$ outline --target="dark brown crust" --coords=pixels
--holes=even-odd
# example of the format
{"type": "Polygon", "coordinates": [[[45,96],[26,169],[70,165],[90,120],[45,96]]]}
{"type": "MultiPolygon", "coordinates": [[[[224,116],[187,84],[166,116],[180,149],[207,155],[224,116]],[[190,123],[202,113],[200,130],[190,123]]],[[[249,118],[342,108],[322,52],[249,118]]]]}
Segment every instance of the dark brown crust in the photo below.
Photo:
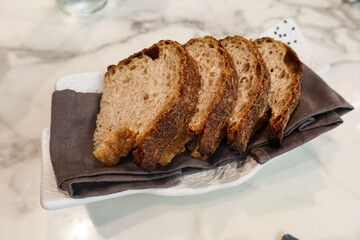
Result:
{"type": "MultiPolygon", "coordinates": [[[[176,42],[167,40],[168,41],[161,41],[157,44],[172,44],[181,52],[182,56],[181,63],[180,80],[176,90],[176,96],[166,109],[164,109],[155,122],[154,127],[147,133],[142,141],[138,144],[137,148],[133,153],[135,163],[143,169],[147,171],[152,171],[165,153],[167,153],[167,149],[170,143],[176,142],[177,135],[181,132],[181,128],[186,127],[195,111],[198,99],[198,92],[200,88],[200,76],[195,62],[181,44],[176,42]]],[[[180,144],[184,146],[185,142],[180,144]]]]}
{"type": "Polygon", "coordinates": [[[280,147],[283,139],[283,134],[292,113],[295,109],[298,103],[300,98],[301,86],[302,68],[302,64],[294,50],[290,47],[282,42],[271,38],[266,37],[264,38],[258,39],[254,41],[256,44],[260,44],[265,41],[275,42],[280,44],[286,48],[286,54],[291,54],[291,63],[293,66],[293,68],[288,70],[293,70],[295,75],[293,81],[292,88],[288,90],[287,98],[281,103],[286,107],[282,107],[282,112],[278,115],[272,115],[269,121],[270,128],[269,135],[269,142],[272,147],[280,147]]]}
{"type": "Polygon", "coordinates": [[[232,59],[218,40],[210,36],[206,36],[198,39],[191,39],[184,45],[185,47],[195,41],[211,42],[219,53],[224,64],[222,69],[223,83],[219,88],[216,94],[216,97],[210,104],[208,115],[205,120],[201,130],[196,137],[196,144],[194,141],[192,148],[193,148],[192,155],[199,158],[205,159],[213,154],[223,138],[226,134],[226,130],[228,122],[228,119],[235,105],[237,97],[237,93],[236,91],[238,82],[238,78],[232,59]]]}
{"type": "Polygon", "coordinates": [[[192,134],[190,134],[187,130],[187,126],[183,126],[179,131],[176,137],[168,146],[161,157],[160,161],[159,159],[159,164],[165,166],[170,163],[174,156],[182,152],[186,152],[185,145],[191,138],[192,140],[192,134]]]}
{"type": "Polygon", "coordinates": [[[259,52],[252,42],[240,36],[236,36],[232,37],[228,37],[220,41],[222,42],[227,41],[234,39],[240,41],[245,42],[254,54],[255,54],[256,60],[257,75],[255,85],[252,90],[252,94],[247,105],[244,107],[239,116],[235,116],[237,121],[230,124],[227,129],[227,138],[228,144],[235,148],[240,152],[245,152],[248,142],[256,130],[262,126],[258,126],[266,121],[260,121],[268,109],[268,97],[270,86],[270,79],[268,71],[261,56],[259,52]]]}

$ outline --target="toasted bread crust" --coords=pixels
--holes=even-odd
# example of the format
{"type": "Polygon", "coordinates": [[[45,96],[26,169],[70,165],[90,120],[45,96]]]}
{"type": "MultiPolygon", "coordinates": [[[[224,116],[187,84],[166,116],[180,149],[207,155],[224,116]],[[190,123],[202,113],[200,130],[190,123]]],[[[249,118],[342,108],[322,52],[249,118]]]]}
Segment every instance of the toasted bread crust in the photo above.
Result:
{"type": "Polygon", "coordinates": [[[176,137],[168,146],[165,150],[159,161],[161,165],[165,166],[170,163],[173,157],[178,154],[186,151],[185,146],[185,145],[188,141],[192,139],[193,135],[188,132],[186,127],[184,125],[178,132],[177,136],[176,137]]]}
{"type": "Polygon", "coordinates": [[[228,120],[234,107],[236,103],[237,98],[237,94],[236,90],[238,86],[238,76],[234,65],[232,59],[226,50],[218,40],[218,50],[223,59],[224,63],[224,67],[222,70],[222,74],[224,79],[224,83],[218,93],[218,97],[212,102],[212,109],[209,114],[205,123],[204,129],[200,141],[198,151],[203,157],[208,157],[213,154],[223,138],[226,134],[226,130],[228,125],[228,120]]]}
{"type": "Polygon", "coordinates": [[[236,91],[238,82],[238,77],[231,58],[225,49],[218,40],[210,36],[206,36],[202,38],[189,40],[184,46],[186,47],[196,41],[209,42],[212,44],[219,54],[223,67],[221,70],[221,74],[223,79],[216,92],[216,96],[209,105],[208,110],[200,128],[196,133],[198,135],[192,141],[192,148],[191,155],[200,158],[205,159],[213,154],[223,138],[226,134],[226,129],[231,112],[235,105],[237,97],[236,91]]]}
{"type": "MultiPolygon", "coordinates": [[[[227,133],[227,141],[229,145],[241,152],[245,152],[250,138],[269,118],[267,114],[269,107],[269,97],[271,78],[265,63],[256,45],[266,41],[280,43],[289,55],[293,82],[282,102],[281,112],[276,114],[273,113],[269,121],[270,126],[269,141],[272,146],[280,146],[283,138],[283,133],[289,119],[299,101],[302,70],[302,65],[295,52],[289,47],[283,43],[270,38],[258,39],[252,42],[240,36],[228,37],[220,41],[206,35],[202,41],[210,41],[220,54],[223,65],[221,70],[222,82],[216,88],[216,95],[202,115],[201,121],[196,125],[196,129],[190,129],[189,124],[197,109],[201,79],[197,63],[186,50],[186,45],[200,39],[192,39],[183,46],[175,41],[164,40],[123,60],[116,66],[109,66],[104,79],[105,84],[119,66],[126,65],[134,59],[150,51],[155,46],[159,46],[163,44],[172,45],[180,55],[180,60],[179,80],[174,87],[168,103],[157,113],[156,118],[146,123],[146,130],[141,130],[141,134],[131,131],[129,127],[125,126],[114,127],[104,140],[95,144],[94,154],[104,165],[113,166],[119,162],[120,157],[125,157],[133,149],[134,162],[141,168],[147,171],[152,171],[158,163],[166,166],[175,155],[185,150],[185,143],[189,143],[192,156],[205,159],[213,154],[223,138],[227,133]],[[242,107],[240,112],[235,116],[233,110],[236,105],[239,92],[241,73],[242,69],[237,70],[232,58],[224,46],[226,41],[241,41],[251,53],[253,72],[249,72],[253,78],[250,92],[245,89],[246,105],[242,107]]],[[[101,101],[100,106],[106,104],[101,101]]]]}
{"type": "MultiPolygon", "coordinates": [[[[259,129],[264,122],[263,119],[268,108],[268,97],[270,86],[270,79],[269,74],[262,58],[259,52],[252,42],[240,36],[236,36],[232,37],[228,37],[222,40],[222,42],[232,40],[230,39],[235,39],[239,41],[245,42],[250,50],[255,56],[256,66],[256,81],[253,81],[252,93],[250,98],[248,102],[241,112],[239,116],[235,116],[237,120],[230,123],[227,129],[227,141],[229,145],[236,149],[240,152],[245,152],[249,140],[257,129],[259,129]]],[[[241,77],[240,73],[238,77],[241,77]]]]}
{"type": "Polygon", "coordinates": [[[134,146],[135,140],[135,136],[133,132],[126,128],[122,128],[112,132],[100,146],[96,148],[93,153],[95,157],[101,161],[104,165],[109,166],[115,166],[119,161],[119,157],[125,157],[134,146]]]}
{"type": "MultiPolygon", "coordinates": [[[[195,111],[198,99],[198,92],[200,88],[200,75],[195,62],[181,44],[171,41],[162,41],[158,44],[166,44],[166,42],[170,42],[175,45],[178,50],[182,52],[180,79],[176,89],[176,96],[168,106],[159,116],[154,122],[153,128],[149,131],[138,145],[136,150],[133,153],[134,161],[138,166],[147,171],[152,171],[160,161],[164,162],[171,161],[168,159],[164,159],[163,154],[172,155],[167,151],[170,143],[178,143],[180,147],[172,149],[183,149],[185,142],[181,141],[177,141],[177,137],[183,127],[187,127],[191,118],[195,111]]],[[[174,155],[178,153],[179,152],[175,152],[174,155]]]]}
{"type": "MultiPolygon", "coordinates": [[[[280,147],[283,139],[283,134],[292,113],[295,109],[298,103],[300,98],[301,86],[302,68],[302,64],[297,55],[292,48],[282,42],[268,37],[263,37],[265,38],[257,39],[253,42],[256,44],[261,44],[264,42],[271,42],[278,43],[286,49],[286,52],[291,60],[290,63],[292,67],[287,69],[293,72],[294,76],[291,80],[291,88],[287,89],[287,93],[286,98],[282,101],[282,105],[281,112],[277,114],[272,113],[272,115],[269,121],[270,128],[269,135],[269,142],[272,147],[280,147]]],[[[272,79],[272,81],[276,81],[276,79],[272,79]]]]}

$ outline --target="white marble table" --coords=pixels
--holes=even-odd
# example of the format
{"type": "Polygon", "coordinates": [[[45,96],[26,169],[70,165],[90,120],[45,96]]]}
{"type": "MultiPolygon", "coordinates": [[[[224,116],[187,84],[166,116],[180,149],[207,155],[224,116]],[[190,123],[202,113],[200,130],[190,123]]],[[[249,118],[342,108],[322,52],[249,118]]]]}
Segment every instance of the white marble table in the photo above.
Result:
{"type": "Polygon", "coordinates": [[[20,1],[16,0],[0,2],[0,235],[0,239],[154,239],[280,239],[282,232],[288,232],[301,239],[360,239],[360,22],[360,3],[350,4],[334,0],[304,1],[300,4],[289,1],[262,0],[254,1],[133,0],[111,1],[103,11],[88,18],[74,18],[61,13],[52,0],[20,1]],[[209,34],[219,38],[229,35],[239,34],[248,37],[255,37],[278,21],[287,17],[294,19],[316,53],[331,64],[330,71],[322,78],[356,107],[353,111],[343,117],[344,124],[297,149],[281,156],[279,160],[268,165],[247,182],[237,187],[196,196],[178,197],[163,197],[144,194],[138,194],[60,210],[49,211],[42,209],[39,202],[41,166],[40,145],[41,130],[50,123],[50,103],[55,81],[61,76],[79,72],[104,71],[107,66],[161,39],[173,39],[183,43],[190,38],[209,34]]]}

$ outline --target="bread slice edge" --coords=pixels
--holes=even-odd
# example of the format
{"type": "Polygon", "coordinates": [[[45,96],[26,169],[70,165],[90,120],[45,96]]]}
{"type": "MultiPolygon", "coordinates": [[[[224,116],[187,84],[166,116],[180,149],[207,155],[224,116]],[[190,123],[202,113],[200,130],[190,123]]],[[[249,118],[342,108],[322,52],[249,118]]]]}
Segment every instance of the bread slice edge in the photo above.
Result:
{"type": "MultiPolygon", "coordinates": [[[[281,113],[275,115],[273,112],[269,121],[270,128],[269,135],[269,140],[270,146],[275,147],[280,147],[283,140],[284,134],[285,129],[292,114],[299,102],[301,93],[301,79],[303,70],[302,63],[293,49],[284,43],[280,41],[267,37],[262,38],[254,40],[255,44],[260,43],[264,41],[269,41],[282,45],[286,50],[286,55],[283,57],[289,59],[284,61],[290,61],[293,65],[294,73],[292,88],[288,92],[287,96],[283,103],[284,107],[282,109],[281,113]]],[[[271,81],[275,81],[275,79],[271,79],[271,81]]]]}
{"type": "MultiPolygon", "coordinates": [[[[236,121],[230,123],[227,129],[227,142],[231,147],[236,149],[240,152],[245,152],[247,148],[248,143],[250,139],[259,128],[266,122],[267,113],[269,106],[268,101],[268,97],[270,86],[270,79],[268,71],[264,62],[258,50],[252,42],[251,40],[248,40],[240,36],[230,36],[220,41],[225,41],[234,38],[240,41],[245,41],[251,52],[255,55],[257,80],[252,90],[253,94],[244,108],[241,112],[236,121]]],[[[241,76],[239,73],[239,79],[241,76]]]]}
{"type": "Polygon", "coordinates": [[[198,99],[198,92],[200,88],[200,75],[198,71],[196,63],[185,49],[180,43],[174,41],[170,41],[176,45],[177,49],[182,52],[180,83],[177,90],[177,96],[162,113],[156,121],[155,126],[152,130],[147,133],[142,142],[138,144],[137,148],[133,153],[135,163],[141,168],[147,171],[152,171],[156,167],[157,163],[167,164],[171,161],[172,157],[184,150],[184,146],[187,140],[186,136],[179,136],[182,132],[182,128],[187,128],[188,125],[195,111],[198,99]]]}

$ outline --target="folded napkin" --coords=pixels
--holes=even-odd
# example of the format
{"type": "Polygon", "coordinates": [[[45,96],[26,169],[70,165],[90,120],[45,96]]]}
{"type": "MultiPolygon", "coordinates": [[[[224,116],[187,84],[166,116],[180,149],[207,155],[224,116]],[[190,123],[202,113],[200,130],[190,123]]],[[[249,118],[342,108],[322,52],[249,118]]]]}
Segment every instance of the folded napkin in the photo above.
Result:
{"type": "Polygon", "coordinates": [[[292,115],[284,132],[284,139],[280,148],[271,148],[268,143],[268,137],[269,125],[263,128],[253,137],[248,146],[247,153],[253,156],[259,163],[264,163],[274,157],[286,152],[307,142],[323,133],[328,131],[334,128],[343,122],[340,116],[353,109],[353,107],[348,103],[337,93],[333,90],[315,73],[305,65],[303,65],[303,71],[300,101],[297,106],[292,115]]]}
{"type": "MultiPolygon", "coordinates": [[[[50,155],[58,187],[68,192],[71,197],[76,198],[104,195],[131,189],[161,188],[171,186],[179,182],[179,177],[185,174],[197,172],[212,168],[233,161],[245,161],[246,155],[234,151],[223,141],[214,154],[206,161],[194,158],[184,153],[175,157],[168,166],[157,166],[153,172],[149,173],[140,169],[134,164],[131,154],[114,167],[105,167],[92,155],[93,143],[92,138],[96,123],[96,116],[99,111],[99,105],[101,94],[95,93],[80,93],[70,90],[54,91],[52,98],[52,108],[50,138],[50,155]]],[[[264,126],[250,141],[247,153],[253,157],[262,164],[277,156],[294,148],[337,126],[342,123],[341,115],[353,109],[344,99],[327,85],[320,77],[307,67],[305,65],[302,80],[302,89],[300,101],[290,120],[285,132],[282,146],[278,148],[269,148],[267,139],[268,131],[268,126],[264,126]]]]}

